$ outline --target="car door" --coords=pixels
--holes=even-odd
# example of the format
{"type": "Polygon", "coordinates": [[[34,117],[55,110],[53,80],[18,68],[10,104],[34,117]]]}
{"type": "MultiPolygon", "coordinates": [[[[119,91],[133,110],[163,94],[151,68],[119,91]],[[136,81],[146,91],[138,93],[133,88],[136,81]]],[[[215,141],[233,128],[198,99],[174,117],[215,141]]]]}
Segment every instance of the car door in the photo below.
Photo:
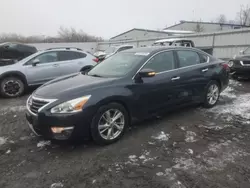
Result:
{"type": "Polygon", "coordinates": [[[140,106],[150,114],[154,113],[166,108],[166,107],[171,108],[175,103],[175,99],[176,91],[174,78],[176,77],[176,63],[173,51],[165,51],[158,53],[151,58],[141,69],[153,69],[157,74],[153,77],[146,78],[142,78],[142,84],[138,83],[136,87],[137,87],[137,91],[140,95],[138,101],[140,106]]]}
{"type": "Polygon", "coordinates": [[[72,51],[61,51],[57,54],[59,54],[60,66],[60,72],[62,76],[65,75],[78,72],[86,65],[86,59],[87,55],[85,53],[72,51]]]}
{"type": "Polygon", "coordinates": [[[208,70],[207,69],[201,62],[200,56],[199,55],[197,51],[186,49],[180,49],[182,50],[177,50],[175,51],[177,59],[178,65],[177,74],[176,85],[179,89],[177,97],[178,104],[182,105],[182,104],[201,100],[201,95],[204,90],[205,86],[207,85],[207,81],[204,76],[204,72],[208,70]]]}
{"type": "Polygon", "coordinates": [[[42,84],[48,81],[60,76],[60,70],[59,72],[60,65],[58,61],[58,52],[56,51],[50,51],[41,54],[33,58],[24,65],[25,67],[27,77],[27,81],[28,79],[30,85],[37,85],[42,84]],[[36,62],[36,64],[35,65],[32,63],[36,62]]]}

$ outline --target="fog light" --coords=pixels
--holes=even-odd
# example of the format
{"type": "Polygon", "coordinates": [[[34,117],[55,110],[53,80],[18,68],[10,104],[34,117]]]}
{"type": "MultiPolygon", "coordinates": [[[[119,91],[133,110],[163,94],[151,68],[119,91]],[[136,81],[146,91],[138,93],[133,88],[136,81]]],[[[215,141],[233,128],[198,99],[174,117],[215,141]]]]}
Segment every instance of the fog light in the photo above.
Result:
{"type": "Polygon", "coordinates": [[[65,131],[70,131],[70,132],[75,128],[73,127],[51,127],[51,131],[54,133],[60,134],[61,133],[65,131]]]}

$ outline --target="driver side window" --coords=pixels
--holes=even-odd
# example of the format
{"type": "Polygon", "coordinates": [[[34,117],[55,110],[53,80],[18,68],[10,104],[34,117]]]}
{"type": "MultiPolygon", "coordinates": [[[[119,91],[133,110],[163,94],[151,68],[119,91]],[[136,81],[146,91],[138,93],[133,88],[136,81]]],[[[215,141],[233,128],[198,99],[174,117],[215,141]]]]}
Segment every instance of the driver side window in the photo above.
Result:
{"type": "Polygon", "coordinates": [[[145,69],[151,69],[158,73],[174,69],[175,67],[175,62],[174,58],[173,51],[169,51],[165,52],[162,52],[156,55],[148,61],[148,63],[142,68],[145,69]]]}
{"type": "Polygon", "coordinates": [[[32,64],[34,60],[38,59],[39,60],[39,64],[50,63],[59,61],[58,60],[58,56],[57,52],[48,52],[41,54],[37,56],[28,62],[27,65],[31,65],[32,64]]]}

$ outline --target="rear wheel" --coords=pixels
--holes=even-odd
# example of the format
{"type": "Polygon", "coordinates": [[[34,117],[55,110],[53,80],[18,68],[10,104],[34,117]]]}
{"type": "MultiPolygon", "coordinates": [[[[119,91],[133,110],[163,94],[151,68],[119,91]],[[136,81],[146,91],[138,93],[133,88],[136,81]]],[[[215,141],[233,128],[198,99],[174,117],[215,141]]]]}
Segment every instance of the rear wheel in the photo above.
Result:
{"type": "Polygon", "coordinates": [[[92,121],[91,130],[92,137],[93,139],[97,144],[104,145],[110,144],[115,142],[119,140],[124,134],[125,130],[129,123],[129,119],[128,114],[125,108],[121,105],[117,103],[110,103],[110,104],[100,107],[98,111],[92,121]]]}
{"type": "Polygon", "coordinates": [[[6,77],[8,78],[4,78],[0,83],[0,92],[3,97],[12,98],[21,96],[24,93],[25,89],[25,85],[21,79],[17,77],[6,77]]]}
{"type": "Polygon", "coordinates": [[[209,108],[210,108],[216,105],[219,99],[220,93],[220,88],[218,82],[214,81],[211,81],[208,85],[206,89],[204,103],[204,107],[209,108]]]}

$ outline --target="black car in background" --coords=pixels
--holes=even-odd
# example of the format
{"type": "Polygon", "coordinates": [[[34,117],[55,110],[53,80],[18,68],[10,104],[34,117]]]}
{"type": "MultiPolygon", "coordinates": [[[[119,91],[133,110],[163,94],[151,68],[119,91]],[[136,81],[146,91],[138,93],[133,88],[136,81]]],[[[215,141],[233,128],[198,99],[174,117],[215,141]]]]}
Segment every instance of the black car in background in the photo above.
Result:
{"type": "Polygon", "coordinates": [[[1,43],[0,46],[0,66],[2,65],[6,65],[13,64],[18,61],[19,61],[32,54],[37,52],[37,49],[33,46],[19,43],[7,42],[5,43],[1,43]]]}
{"type": "Polygon", "coordinates": [[[239,55],[235,55],[233,59],[229,61],[228,65],[229,65],[232,78],[236,79],[241,78],[250,78],[250,46],[243,51],[241,51],[239,55]]]}
{"type": "Polygon", "coordinates": [[[229,80],[229,69],[227,64],[198,49],[181,47],[145,47],[127,50],[119,53],[105,60],[96,66],[85,75],[80,73],[66,76],[56,79],[45,84],[39,88],[31,95],[27,101],[27,107],[28,111],[26,115],[30,127],[37,135],[41,135],[47,138],[61,140],[84,138],[92,138],[97,144],[110,144],[120,139],[124,133],[126,128],[135,120],[140,120],[145,119],[159,112],[194,103],[201,103],[207,108],[213,107],[217,103],[220,93],[227,87],[229,80]]]}

